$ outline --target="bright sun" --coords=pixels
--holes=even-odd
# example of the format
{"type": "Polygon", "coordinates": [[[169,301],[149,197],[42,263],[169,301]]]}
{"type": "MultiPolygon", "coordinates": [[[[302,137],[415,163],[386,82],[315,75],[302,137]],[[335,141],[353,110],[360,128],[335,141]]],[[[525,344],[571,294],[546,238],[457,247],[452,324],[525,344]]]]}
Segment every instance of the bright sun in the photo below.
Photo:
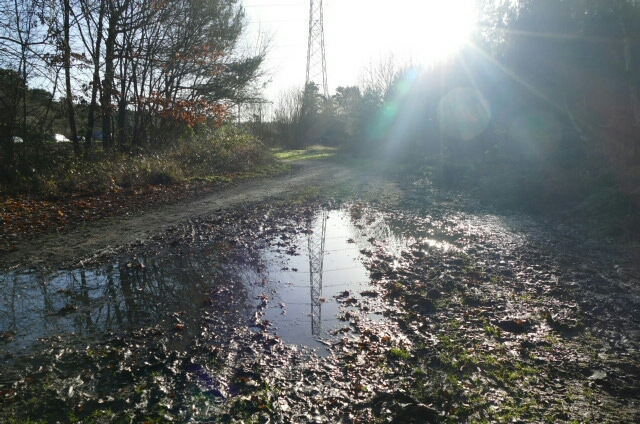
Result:
{"type": "Polygon", "coordinates": [[[426,65],[450,56],[468,41],[471,34],[475,28],[477,17],[474,0],[424,0],[420,2],[412,2],[413,6],[403,11],[394,24],[396,33],[398,37],[396,40],[412,58],[426,65]]]}

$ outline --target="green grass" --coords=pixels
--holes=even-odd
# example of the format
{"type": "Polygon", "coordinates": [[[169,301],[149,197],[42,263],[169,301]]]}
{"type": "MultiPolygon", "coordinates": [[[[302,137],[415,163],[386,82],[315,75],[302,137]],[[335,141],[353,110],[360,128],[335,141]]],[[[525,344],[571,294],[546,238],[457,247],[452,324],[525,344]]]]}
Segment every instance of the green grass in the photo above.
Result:
{"type": "Polygon", "coordinates": [[[393,359],[398,360],[407,360],[411,357],[411,353],[407,350],[402,348],[393,347],[395,348],[391,348],[389,352],[389,356],[393,359]]]}
{"type": "Polygon", "coordinates": [[[270,149],[275,157],[281,160],[285,161],[308,160],[312,160],[327,159],[333,157],[337,154],[338,150],[336,147],[331,147],[316,145],[306,149],[298,150],[287,150],[279,148],[270,149]]]}

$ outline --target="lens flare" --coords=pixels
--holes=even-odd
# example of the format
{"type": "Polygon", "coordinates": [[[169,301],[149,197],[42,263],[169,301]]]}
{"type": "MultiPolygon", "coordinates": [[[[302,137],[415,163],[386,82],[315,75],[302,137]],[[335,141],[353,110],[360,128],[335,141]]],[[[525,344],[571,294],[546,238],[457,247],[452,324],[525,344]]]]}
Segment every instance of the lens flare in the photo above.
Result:
{"type": "Polygon", "coordinates": [[[522,115],[515,120],[509,129],[509,139],[519,147],[524,153],[538,157],[543,157],[554,149],[559,143],[562,137],[562,125],[552,114],[544,111],[532,111],[522,115]]]}
{"type": "Polygon", "coordinates": [[[488,103],[479,92],[473,89],[464,87],[459,87],[450,91],[440,100],[437,110],[437,118],[442,132],[446,135],[461,140],[472,140],[483,132],[489,123],[491,118],[491,110],[488,103]]]}

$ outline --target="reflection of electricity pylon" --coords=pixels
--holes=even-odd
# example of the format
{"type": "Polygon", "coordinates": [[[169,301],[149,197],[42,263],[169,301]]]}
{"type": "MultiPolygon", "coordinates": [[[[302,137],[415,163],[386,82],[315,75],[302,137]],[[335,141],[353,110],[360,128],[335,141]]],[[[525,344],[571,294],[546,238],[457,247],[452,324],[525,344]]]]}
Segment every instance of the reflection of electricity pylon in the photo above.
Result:
{"type": "Polygon", "coordinates": [[[313,336],[319,336],[321,332],[321,307],[322,285],[323,263],[327,213],[323,210],[320,220],[320,229],[313,229],[313,220],[310,221],[309,226],[310,231],[308,240],[309,256],[310,283],[311,305],[311,328],[313,336]]]}
{"type": "Polygon", "coordinates": [[[328,98],[328,92],[325,53],[323,23],[323,5],[322,0],[310,0],[309,28],[306,73],[306,85],[313,82],[318,88],[318,93],[328,98]]]}

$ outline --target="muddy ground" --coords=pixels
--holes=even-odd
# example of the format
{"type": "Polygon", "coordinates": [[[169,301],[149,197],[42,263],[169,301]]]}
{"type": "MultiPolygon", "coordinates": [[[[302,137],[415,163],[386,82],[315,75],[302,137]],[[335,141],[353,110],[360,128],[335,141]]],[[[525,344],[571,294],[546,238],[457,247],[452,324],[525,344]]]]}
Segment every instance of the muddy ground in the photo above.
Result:
{"type": "Polygon", "coordinates": [[[16,243],[16,248],[3,255],[1,327],[0,422],[22,422],[594,422],[640,422],[640,270],[635,247],[601,238],[567,219],[531,217],[495,210],[459,193],[438,191],[427,181],[355,170],[319,161],[297,167],[293,174],[240,185],[184,203],[133,215],[110,218],[91,225],[16,243]],[[267,274],[275,257],[283,273],[305,252],[312,222],[327,211],[338,211],[349,219],[353,232],[344,234],[345,243],[353,245],[368,276],[367,288],[343,290],[315,301],[338,306],[337,323],[322,340],[324,351],[285,342],[278,323],[266,318],[286,287],[267,274]],[[32,300],[25,313],[42,316],[43,336],[28,341],[15,312],[25,303],[22,286],[49,287],[42,306],[32,300]],[[102,281],[99,296],[93,291],[93,281],[102,281]]]}
{"type": "Polygon", "coordinates": [[[295,164],[291,173],[269,178],[253,180],[211,192],[172,204],[147,207],[143,205],[137,210],[127,210],[123,215],[109,210],[107,219],[89,220],[60,229],[54,227],[48,231],[38,232],[34,238],[28,234],[0,234],[3,241],[2,252],[2,268],[7,269],[14,267],[58,267],[62,264],[69,266],[104,253],[115,252],[121,247],[147,238],[169,227],[217,210],[230,209],[249,202],[260,202],[308,187],[312,187],[324,181],[331,180],[333,184],[348,181],[353,173],[349,169],[324,162],[305,161],[295,164]]]}

